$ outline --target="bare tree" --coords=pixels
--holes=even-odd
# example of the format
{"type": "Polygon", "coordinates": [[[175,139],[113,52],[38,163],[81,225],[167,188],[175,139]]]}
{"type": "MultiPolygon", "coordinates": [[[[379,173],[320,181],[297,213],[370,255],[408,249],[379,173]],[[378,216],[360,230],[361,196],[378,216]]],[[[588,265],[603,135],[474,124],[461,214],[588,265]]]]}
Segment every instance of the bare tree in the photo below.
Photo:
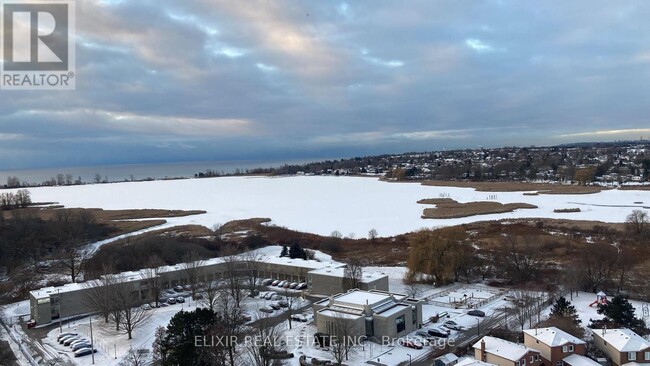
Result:
{"type": "Polygon", "coordinates": [[[530,326],[530,320],[534,311],[535,302],[535,298],[533,294],[529,291],[525,290],[518,290],[514,292],[514,308],[515,316],[522,330],[524,330],[527,321],[530,326]]]}
{"type": "Polygon", "coordinates": [[[102,270],[105,274],[97,280],[87,282],[82,285],[86,288],[84,301],[89,308],[97,312],[103,316],[107,324],[114,309],[114,303],[112,297],[111,285],[115,283],[112,275],[110,275],[111,270],[109,266],[105,265],[102,270]]]}
{"type": "Polygon", "coordinates": [[[137,349],[129,348],[126,354],[118,365],[119,366],[144,366],[148,364],[149,353],[149,349],[137,349]]]}
{"type": "Polygon", "coordinates": [[[142,302],[139,297],[139,293],[136,289],[134,292],[132,286],[129,282],[124,282],[120,279],[116,284],[112,286],[112,295],[114,299],[116,307],[120,311],[121,315],[117,321],[123,328],[122,332],[128,335],[128,339],[132,339],[132,331],[145,322],[150,318],[151,312],[145,309],[140,306],[142,302]]]}
{"type": "Polygon", "coordinates": [[[250,251],[241,255],[242,267],[245,268],[244,279],[245,285],[249,293],[249,296],[255,296],[260,280],[259,274],[260,270],[260,264],[263,259],[262,255],[254,251],[250,251]]]}
{"type": "Polygon", "coordinates": [[[353,258],[347,265],[344,271],[343,286],[344,290],[348,290],[358,288],[362,278],[363,267],[359,261],[353,258]]]}
{"type": "MultiPolygon", "coordinates": [[[[228,339],[228,340],[237,339],[244,333],[243,322],[242,320],[243,316],[242,309],[236,304],[234,300],[227,291],[223,291],[218,298],[216,304],[215,311],[221,319],[221,335],[228,339]]],[[[225,342],[224,347],[231,366],[236,364],[235,362],[237,354],[236,349],[237,345],[236,342],[225,342]]]]}
{"type": "Polygon", "coordinates": [[[369,230],[368,237],[371,242],[374,242],[378,236],[378,233],[376,229],[372,228],[373,229],[369,230]]]}
{"type": "Polygon", "coordinates": [[[88,254],[84,249],[76,247],[70,247],[65,249],[60,257],[59,262],[67,271],[73,283],[76,282],[77,278],[82,270],[85,263],[88,258],[88,254]]]}
{"type": "Polygon", "coordinates": [[[512,276],[514,281],[525,282],[533,278],[540,269],[543,262],[543,258],[539,250],[535,246],[532,238],[524,237],[520,237],[516,238],[511,236],[506,236],[503,241],[501,257],[503,264],[506,269],[512,276]]]}
{"type": "Polygon", "coordinates": [[[350,351],[356,346],[358,345],[357,338],[359,331],[355,323],[346,319],[342,314],[337,313],[332,324],[332,332],[329,334],[330,338],[330,352],[337,362],[337,364],[342,364],[343,360],[348,360],[350,351]]]}
{"type": "Polygon", "coordinates": [[[160,266],[164,265],[161,258],[155,255],[151,255],[147,261],[147,268],[143,269],[140,271],[143,279],[147,282],[148,296],[150,301],[154,303],[155,307],[159,307],[159,300],[162,293],[163,288],[163,284],[160,275],[160,266]]]}
{"type": "Polygon", "coordinates": [[[277,323],[272,317],[265,313],[253,324],[252,340],[246,344],[246,351],[248,358],[248,364],[256,366],[271,366],[274,361],[274,355],[283,350],[283,344],[282,339],[284,332],[282,329],[282,325],[277,323]]]}
{"type": "Polygon", "coordinates": [[[627,216],[626,221],[627,225],[631,228],[631,230],[637,234],[643,234],[645,226],[649,223],[648,211],[642,210],[637,210],[639,209],[631,211],[633,212],[627,216]]]}
{"type": "Polygon", "coordinates": [[[191,251],[184,256],[183,261],[182,268],[187,280],[189,287],[190,285],[192,298],[195,298],[196,293],[198,289],[200,280],[203,276],[205,261],[201,260],[198,255],[195,251],[191,251]]]}
{"type": "Polygon", "coordinates": [[[226,284],[231,296],[235,301],[239,308],[242,299],[244,295],[245,283],[243,276],[246,270],[242,270],[241,265],[242,261],[239,255],[228,255],[223,258],[225,264],[226,270],[224,275],[226,284]]]}
{"type": "Polygon", "coordinates": [[[422,293],[422,289],[418,284],[414,282],[411,282],[406,285],[405,290],[406,288],[406,293],[410,299],[416,299],[420,297],[422,293]]]}
{"type": "Polygon", "coordinates": [[[210,310],[214,310],[216,302],[221,294],[221,289],[218,281],[214,280],[209,281],[205,282],[205,289],[203,294],[204,296],[202,300],[203,303],[208,306],[210,310]]]}

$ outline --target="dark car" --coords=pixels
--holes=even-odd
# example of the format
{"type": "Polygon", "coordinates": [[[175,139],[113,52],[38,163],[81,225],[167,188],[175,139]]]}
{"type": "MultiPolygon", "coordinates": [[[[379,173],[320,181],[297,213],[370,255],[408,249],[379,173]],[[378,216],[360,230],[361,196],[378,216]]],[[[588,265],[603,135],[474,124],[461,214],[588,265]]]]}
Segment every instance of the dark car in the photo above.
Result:
{"type": "Polygon", "coordinates": [[[281,308],[281,306],[277,304],[273,303],[269,304],[268,306],[274,309],[275,310],[280,310],[281,308]]]}
{"type": "Polygon", "coordinates": [[[185,301],[186,300],[182,297],[180,296],[176,298],[176,302],[179,303],[184,303],[185,301]]]}
{"type": "Polygon", "coordinates": [[[85,348],[83,348],[78,350],[74,352],[75,357],[79,357],[89,355],[92,353],[96,353],[97,351],[96,349],[92,349],[89,347],[85,348]]]}
{"type": "Polygon", "coordinates": [[[91,347],[90,343],[86,342],[82,343],[80,343],[75,345],[72,347],[72,351],[78,351],[80,349],[85,348],[89,348],[91,347]]]}
{"type": "Polygon", "coordinates": [[[468,315],[480,317],[485,317],[485,312],[480,310],[478,310],[474,309],[476,310],[471,310],[467,312],[468,315]]]}
{"type": "Polygon", "coordinates": [[[447,338],[449,335],[449,333],[445,330],[438,327],[434,327],[427,329],[428,333],[432,336],[443,338],[447,338]]]}

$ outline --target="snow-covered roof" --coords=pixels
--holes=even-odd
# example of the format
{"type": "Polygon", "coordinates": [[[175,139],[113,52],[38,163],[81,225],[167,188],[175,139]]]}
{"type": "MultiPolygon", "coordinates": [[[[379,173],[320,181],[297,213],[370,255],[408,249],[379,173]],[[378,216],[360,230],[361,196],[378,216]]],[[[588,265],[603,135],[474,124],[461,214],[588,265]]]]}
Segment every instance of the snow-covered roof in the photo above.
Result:
{"type": "Polygon", "coordinates": [[[486,353],[490,353],[509,360],[516,361],[520,360],[523,357],[529,352],[539,353],[539,351],[529,348],[523,345],[507,341],[502,339],[489,336],[486,336],[472,346],[476,349],[481,349],[481,342],[485,340],[485,349],[486,353]]]}
{"type": "Polygon", "coordinates": [[[564,358],[563,361],[567,364],[571,366],[601,366],[599,363],[585,356],[576,354],[572,354],[564,358]]]}
{"type": "Polygon", "coordinates": [[[388,317],[399,312],[404,310],[404,309],[409,307],[409,305],[403,304],[398,304],[386,310],[376,314],[377,315],[384,317],[388,317]]]}
{"type": "MultiPolygon", "coordinates": [[[[345,273],[345,265],[341,264],[332,264],[324,267],[320,268],[310,271],[310,274],[315,274],[343,278],[345,273]]],[[[366,272],[364,271],[360,280],[361,283],[366,283],[374,281],[383,277],[387,277],[387,274],[378,272],[366,272]]]]}
{"type": "Polygon", "coordinates": [[[648,341],[629,329],[622,328],[620,329],[593,329],[593,335],[603,339],[619,352],[636,352],[645,350],[650,348],[650,341],[648,341]]]}
{"type": "Polygon", "coordinates": [[[331,317],[339,317],[345,319],[356,319],[360,317],[362,315],[356,315],[343,312],[328,310],[330,309],[322,309],[318,311],[320,314],[325,315],[331,317]]]}
{"type": "Polygon", "coordinates": [[[478,360],[477,360],[473,358],[469,357],[461,360],[455,365],[458,366],[496,366],[496,365],[478,360]]]}
{"type": "Polygon", "coordinates": [[[392,299],[390,295],[388,294],[379,293],[366,291],[353,291],[337,296],[335,299],[336,302],[344,303],[361,306],[368,304],[368,305],[372,305],[377,304],[381,302],[387,301],[392,299]]]}
{"type": "Polygon", "coordinates": [[[528,329],[523,332],[543,343],[551,347],[562,346],[568,343],[577,344],[585,344],[584,341],[565,332],[558,328],[554,327],[547,327],[549,328],[528,329]]]}
{"type": "Polygon", "coordinates": [[[449,364],[458,360],[458,356],[452,353],[447,353],[435,359],[438,360],[439,360],[445,364],[449,364]]]}

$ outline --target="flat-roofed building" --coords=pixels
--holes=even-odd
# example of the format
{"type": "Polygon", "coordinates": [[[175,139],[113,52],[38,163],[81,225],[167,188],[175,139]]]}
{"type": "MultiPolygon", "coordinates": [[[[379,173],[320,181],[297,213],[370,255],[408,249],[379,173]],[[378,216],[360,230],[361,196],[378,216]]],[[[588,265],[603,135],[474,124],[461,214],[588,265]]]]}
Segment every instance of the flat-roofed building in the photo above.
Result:
{"type": "Polygon", "coordinates": [[[407,334],[422,327],[422,300],[412,299],[402,294],[396,294],[383,291],[373,290],[367,291],[355,289],[336,295],[313,304],[316,325],[319,332],[329,335],[337,335],[337,328],[344,322],[352,334],[346,334],[352,336],[359,336],[376,337],[382,339],[393,339],[407,334]]]}
{"type": "MultiPolygon", "coordinates": [[[[346,291],[346,265],[330,265],[322,268],[313,270],[308,273],[308,287],[312,293],[327,295],[338,294],[346,291]]],[[[386,274],[377,272],[361,272],[361,278],[358,280],[356,288],[367,291],[372,290],[389,291],[388,277],[386,274]]]]}

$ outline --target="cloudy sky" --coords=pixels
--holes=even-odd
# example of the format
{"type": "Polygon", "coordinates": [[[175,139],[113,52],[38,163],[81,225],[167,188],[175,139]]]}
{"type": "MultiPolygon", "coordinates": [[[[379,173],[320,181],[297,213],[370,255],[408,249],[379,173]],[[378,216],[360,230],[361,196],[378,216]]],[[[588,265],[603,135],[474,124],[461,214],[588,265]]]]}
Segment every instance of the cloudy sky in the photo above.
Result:
{"type": "Polygon", "coordinates": [[[507,145],[537,145],[650,137],[650,4],[646,1],[535,1],[503,0],[395,1],[183,0],[77,0],[77,90],[64,92],[0,91],[0,169],[108,164],[216,160],[271,160],[307,157],[344,157],[375,153],[507,145]]]}

